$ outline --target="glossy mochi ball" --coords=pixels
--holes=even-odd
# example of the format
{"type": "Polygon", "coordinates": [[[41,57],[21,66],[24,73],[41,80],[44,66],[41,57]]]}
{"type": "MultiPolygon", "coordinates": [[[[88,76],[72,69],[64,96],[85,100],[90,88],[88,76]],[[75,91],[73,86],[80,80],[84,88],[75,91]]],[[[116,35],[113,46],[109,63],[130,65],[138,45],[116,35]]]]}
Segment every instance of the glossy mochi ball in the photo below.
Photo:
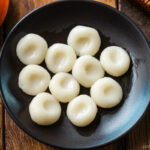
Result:
{"type": "Polygon", "coordinates": [[[57,121],[59,120],[61,113],[61,107],[59,103],[56,99],[55,97],[48,93],[44,92],[42,93],[41,93],[34,97],[30,103],[29,108],[29,112],[32,120],[39,125],[49,125],[53,124],[57,121]]]}
{"type": "Polygon", "coordinates": [[[95,82],[91,88],[90,93],[92,98],[99,107],[106,108],[111,108],[117,105],[121,102],[123,96],[123,92],[121,87],[114,79],[107,77],[103,77],[105,78],[100,79],[95,82]]]}
{"type": "Polygon", "coordinates": [[[63,72],[67,72],[71,71],[73,65],[76,59],[76,55],[73,49],[69,45],[58,43],[54,44],[53,44],[48,50],[45,60],[47,68],[54,73],[63,72]]]}
{"type": "Polygon", "coordinates": [[[123,48],[116,46],[111,46],[106,48],[102,51],[102,52],[100,56],[100,61],[102,66],[107,73],[111,75],[116,77],[120,76],[124,74],[128,71],[130,64],[130,58],[128,54],[123,48]]]}
{"type": "Polygon", "coordinates": [[[55,74],[51,80],[49,87],[49,88],[51,92],[58,100],[59,101],[63,103],[69,102],[71,100],[79,94],[80,88],[79,84],[78,83],[71,74],[62,72],[55,74]]]}
{"type": "Polygon", "coordinates": [[[39,93],[44,92],[48,87],[50,80],[50,75],[47,71],[47,70],[42,67],[38,65],[28,65],[24,67],[21,71],[19,75],[18,84],[19,84],[19,88],[21,88],[23,92],[29,95],[35,96],[36,95],[39,93]]]}
{"type": "Polygon", "coordinates": [[[47,54],[48,47],[47,43],[44,38],[43,38],[40,36],[36,34],[31,33],[29,34],[28,34],[21,38],[18,43],[16,48],[16,52],[19,59],[22,63],[27,65],[30,64],[38,64],[42,63],[42,62],[45,58],[46,52],[47,54]]]}
{"type": "Polygon", "coordinates": [[[87,55],[87,54],[90,55],[94,56],[98,51],[100,47],[101,43],[101,39],[96,29],[90,27],[78,25],[79,26],[74,27],[70,32],[68,36],[67,41],[68,45],[70,45],[75,51],[78,56],[87,55]]]}
{"type": "Polygon", "coordinates": [[[73,67],[72,72],[73,75],[78,82],[83,86],[88,88],[92,86],[94,82],[100,78],[104,77],[104,71],[100,63],[100,61],[93,57],[89,55],[86,55],[79,57],[76,61],[73,67]]]}
{"type": "Polygon", "coordinates": [[[71,101],[69,103],[67,107],[67,115],[69,120],[75,125],[79,127],[84,127],[88,125],[95,119],[97,112],[97,107],[95,103],[92,99],[92,98],[87,95],[81,95],[75,98],[71,101]]]}

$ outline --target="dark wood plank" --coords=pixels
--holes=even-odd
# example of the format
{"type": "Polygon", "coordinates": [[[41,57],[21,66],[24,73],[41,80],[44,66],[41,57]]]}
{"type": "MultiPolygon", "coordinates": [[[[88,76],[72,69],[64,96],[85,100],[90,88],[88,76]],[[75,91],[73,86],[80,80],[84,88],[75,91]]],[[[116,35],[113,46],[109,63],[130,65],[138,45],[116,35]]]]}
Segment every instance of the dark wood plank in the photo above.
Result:
{"type": "Polygon", "coordinates": [[[96,1],[104,3],[111,6],[115,8],[117,8],[116,4],[116,0],[94,0],[96,1]]]}
{"type": "MultiPolygon", "coordinates": [[[[3,148],[3,107],[1,99],[0,100],[0,150],[4,149],[3,148]]],[[[0,49],[1,49],[3,41],[3,29],[4,28],[0,27],[0,49]]]]}
{"type": "Polygon", "coordinates": [[[5,23],[6,34],[10,31],[13,26],[24,16],[29,12],[34,9],[42,5],[46,4],[50,2],[57,1],[55,0],[10,0],[9,10],[6,18],[5,23]]]}
{"type": "Polygon", "coordinates": [[[140,7],[136,7],[138,6],[131,0],[118,0],[120,1],[119,3],[119,7],[120,11],[121,11],[131,18],[140,28],[144,33],[148,40],[150,41],[150,16],[146,15],[146,13],[144,13],[140,7]]]}
{"type": "Polygon", "coordinates": [[[44,144],[41,143],[35,140],[22,131],[10,118],[7,113],[6,111],[5,114],[5,127],[6,129],[5,134],[6,150],[58,150],[55,148],[53,148],[44,144]]]}
{"type": "Polygon", "coordinates": [[[3,108],[2,103],[0,98],[0,150],[4,149],[3,148],[3,108]]]}
{"type": "MultiPolygon", "coordinates": [[[[125,145],[127,150],[140,150],[144,149],[146,150],[150,150],[150,118],[149,116],[150,112],[150,108],[146,113],[143,119],[137,124],[135,128],[133,128],[126,136],[125,135],[126,141],[125,145]]],[[[119,3],[119,10],[121,11],[131,18],[141,29],[142,30],[149,41],[150,43],[150,17],[146,15],[143,11],[132,2],[127,0],[120,0],[119,3]]]]}
{"type": "Polygon", "coordinates": [[[134,0],[139,6],[143,8],[144,11],[147,11],[147,13],[150,13],[150,0],[134,0]]]}

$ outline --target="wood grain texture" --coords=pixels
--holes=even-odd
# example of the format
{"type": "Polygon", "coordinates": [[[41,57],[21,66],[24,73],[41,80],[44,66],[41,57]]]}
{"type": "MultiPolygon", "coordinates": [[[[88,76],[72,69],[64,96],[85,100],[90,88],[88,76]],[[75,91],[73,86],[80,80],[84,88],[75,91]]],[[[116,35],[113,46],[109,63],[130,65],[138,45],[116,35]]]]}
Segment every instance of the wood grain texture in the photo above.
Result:
{"type": "Polygon", "coordinates": [[[0,98],[0,150],[3,149],[3,108],[2,103],[0,98]]]}
{"type": "Polygon", "coordinates": [[[150,16],[146,15],[142,10],[142,8],[141,10],[139,6],[138,8],[132,0],[119,0],[119,7],[120,11],[124,13],[132,19],[139,27],[143,32],[149,41],[150,41],[150,16]]]}
{"type": "Polygon", "coordinates": [[[6,111],[5,112],[5,140],[6,150],[58,150],[55,148],[53,148],[39,142],[33,139],[33,138],[29,136],[18,127],[11,119],[8,115],[6,111]]]}
{"type": "Polygon", "coordinates": [[[10,1],[9,10],[5,21],[5,25],[6,33],[7,35],[8,33],[15,24],[24,16],[32,10],[33,10],[38,7],[42,5],[46,4],[50,2],[57,1],[55,0],[12,0],[10,1]]]}
{"type": "MultiPolygon", "coordinates": [[[[45,145],[35,140],[22,131],[13,121],[9,116],[5,110],[5,142],[6,150],[32,150],[30,149],[37,150],[56,150],[56,148],[53,148],[45,145]]],[[[5,22],[5,33],[7,34],[16,22],[18,21],[25,15],[32,10],[44,4],[54,1],[55,0],[11,0],[10,3],[9,11],[5,22]]],[[[112,143],[114,144],[111,144],[102,148],[98,148],[98,149],[103,150],[116,150],[118,146],[117,143],[112,143]]],[[[111,7],[116,7],[116,1],[114,0],[99,0],[97,1],[103,2],[107,4],[113,6],[111,7]]]]}
{"type": "Polygon", "coordinates": [[[140,6],[146,11],[149,13],[150,13],[150,0],[134,0],[138,5],[139,3],[139,7],[140,6]]]}
{"type": "Polygon", "coordinates": [[[96,1],[104,3],[111,6],[115,8],[118,7],[116,5],[116,3],[117,5],[116,0],[94,0],[96,1]]]}
{"type": "MultiPolygon", "coordinates": [[[[126,136],[126,149],[129,150],[150,150],[150,115],[150,110],[149,108],[145,115],[142,119],[136,126],[136,127],[131,130],[126,136]]],[[[136,6],[133,2],[125,0],[120,0],[119,3],[119,10],[124,13],[128,16],[138,25],[145,35],[149,41],[150,43],[150,17],[146,15],[146,14],[141,11],[141,9],[136,6]]]]}

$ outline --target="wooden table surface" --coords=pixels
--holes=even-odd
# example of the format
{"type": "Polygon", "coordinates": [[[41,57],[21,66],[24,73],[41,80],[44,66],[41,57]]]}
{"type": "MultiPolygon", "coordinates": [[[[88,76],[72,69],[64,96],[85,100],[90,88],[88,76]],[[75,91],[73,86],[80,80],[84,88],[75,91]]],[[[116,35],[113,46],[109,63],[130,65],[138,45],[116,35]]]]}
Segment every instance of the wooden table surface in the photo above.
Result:
{"type": "MultiPolygon", "coordinates": [[[[22,131],[14,122],[9,116],[2,103],[0,99],[0,150],[56,150],[56,148],[50,147],[39,142],[35,140],[22,131]]],[[[107,146],[101,148],[97,148],[97,150],[144,150],[142,149],[150,150],[150,110],[149,108],[142,120],[128,133],[125,136],[111,144],[107,146]]],[[[55,0],[10,0],[10,4],[8,13],[4,23],[2,27],[0,27],[0,49],[8,33],[16,22],[20,19],[26,14],[32,10],[44,4],[54,1],[55,0]]],[[[142,10],[136,6],[135,5],[131,0],[97,0],[112,6],[113,7],[124,13],[132,19],[142,30],[149,41],[150,41],[150,17],[142,12],[142,10]]]]}

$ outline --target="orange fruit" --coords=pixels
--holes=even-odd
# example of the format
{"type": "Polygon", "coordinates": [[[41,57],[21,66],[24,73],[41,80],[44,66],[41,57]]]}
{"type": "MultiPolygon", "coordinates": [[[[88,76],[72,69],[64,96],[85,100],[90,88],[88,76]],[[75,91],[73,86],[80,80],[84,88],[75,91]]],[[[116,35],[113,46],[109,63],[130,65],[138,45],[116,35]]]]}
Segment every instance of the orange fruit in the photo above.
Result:
{"type": "Polygon", "coordinates": [[[9,4],[9,0],[0,0],[0,26],[1,26],[6,16],[8,9],[9,4]]]}

